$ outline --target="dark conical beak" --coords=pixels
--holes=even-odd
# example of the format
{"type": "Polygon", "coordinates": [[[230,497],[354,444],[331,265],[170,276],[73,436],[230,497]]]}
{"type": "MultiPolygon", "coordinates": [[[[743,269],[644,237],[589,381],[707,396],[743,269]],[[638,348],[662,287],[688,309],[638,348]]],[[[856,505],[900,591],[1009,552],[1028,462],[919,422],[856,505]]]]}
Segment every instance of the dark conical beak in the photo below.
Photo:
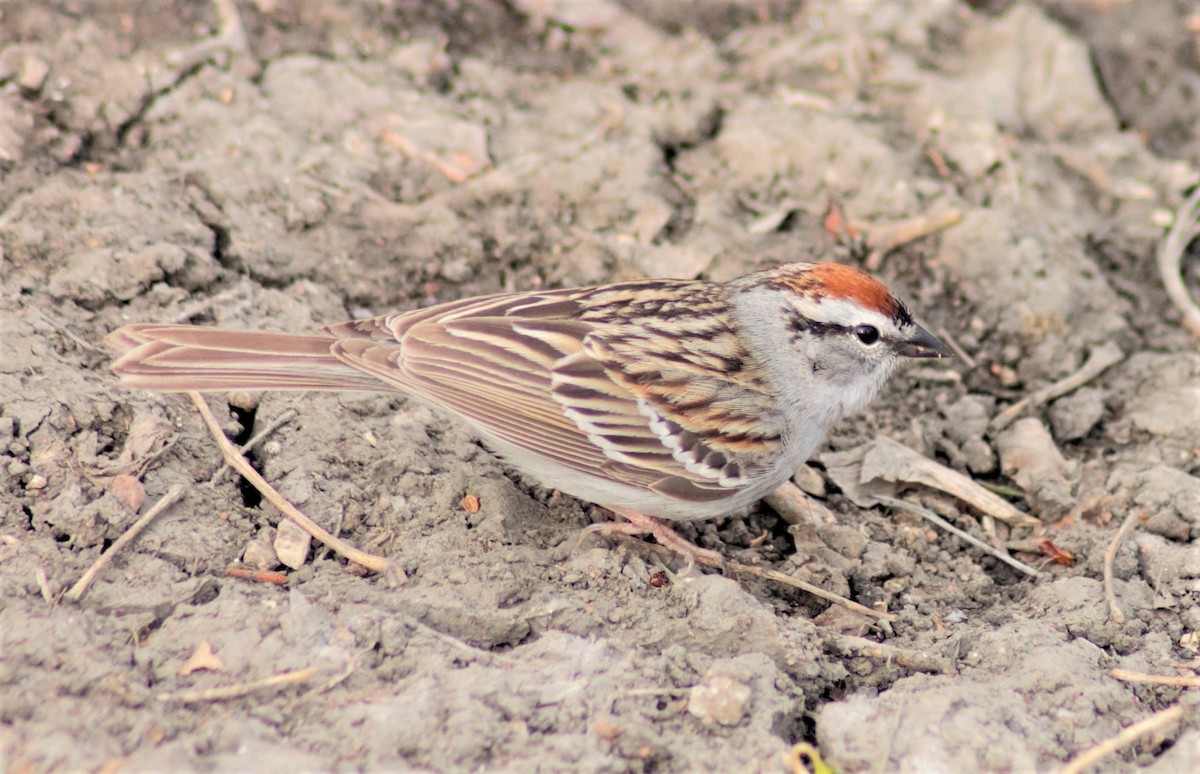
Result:
{"type": "Polygon", "coordinates": [[[915,331],[906,340],[898,344],[897,351],[901,356],[911,358],[948,358],[954,356],[953,350],[922,327],[915,325],[915,331]]]}

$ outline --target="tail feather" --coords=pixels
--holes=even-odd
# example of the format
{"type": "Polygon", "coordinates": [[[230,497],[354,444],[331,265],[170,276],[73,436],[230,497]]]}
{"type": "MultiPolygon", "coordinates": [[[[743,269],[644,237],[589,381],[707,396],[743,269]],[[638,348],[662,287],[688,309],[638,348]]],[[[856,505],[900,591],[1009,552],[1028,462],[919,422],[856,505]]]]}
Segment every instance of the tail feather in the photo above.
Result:
{"type": "Polygon", "coordinates": [[[120,355],[112,367],[125,385],[133,388],[164,392],[258,390],[334,391],[357,390],[380,392],[399,391],[397,387],[340,360],[330,351],[337,338],[323,334],[307,335],[208,328],[184,325],[134,324],[115,331],[106,338],[106,344],[120,355]]]}

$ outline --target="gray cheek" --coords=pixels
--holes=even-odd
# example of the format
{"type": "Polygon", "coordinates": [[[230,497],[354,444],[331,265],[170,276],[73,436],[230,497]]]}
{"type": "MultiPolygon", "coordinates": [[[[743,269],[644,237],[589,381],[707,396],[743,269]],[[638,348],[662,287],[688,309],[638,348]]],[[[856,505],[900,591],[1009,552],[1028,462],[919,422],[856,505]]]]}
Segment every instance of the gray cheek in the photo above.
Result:
{"type": "Polygon", "coordinates": [[[861,352],[837,348],[830,352],[820,365],[820,373],[814,367],[814,374],[832,383],[842,386],[861,382],[865,378],[873,374],[876,365],[864,359],[861,352]]]}

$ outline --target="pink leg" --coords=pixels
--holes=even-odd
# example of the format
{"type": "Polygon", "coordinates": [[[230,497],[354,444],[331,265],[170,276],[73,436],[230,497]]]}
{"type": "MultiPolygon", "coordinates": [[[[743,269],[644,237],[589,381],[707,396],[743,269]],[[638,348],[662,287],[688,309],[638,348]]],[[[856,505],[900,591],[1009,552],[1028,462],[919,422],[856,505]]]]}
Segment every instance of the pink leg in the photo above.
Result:
{"type": "Polygon", "coordinates": [[[653,535],[659,544],[680,555],[707,566],[720,566],[725,561],[719,552],[701,548],[682,537],[666,524],[657,518],[634,512],[609,508],[616,514],[628,520],[628,523],[610,522],[593,525],[586,530],[606,534],[653,535]]]}

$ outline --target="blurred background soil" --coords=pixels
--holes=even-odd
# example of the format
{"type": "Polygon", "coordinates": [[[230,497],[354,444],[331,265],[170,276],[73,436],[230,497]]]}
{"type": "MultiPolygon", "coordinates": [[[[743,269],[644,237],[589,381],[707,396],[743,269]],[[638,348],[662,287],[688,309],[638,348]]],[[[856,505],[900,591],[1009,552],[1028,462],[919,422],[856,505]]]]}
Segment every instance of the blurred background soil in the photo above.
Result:
{"type": "MultiPolygon", "coordinates": [[[[1155,248],[1188,189],[1200,182],[1200,8],[1190,1],[694,0],[684,3],[463,0],[440,2],[14,0],[0,5],[0,770],[786,771],[786,751],[807,740],[839,771],[1045,771],[1181,698],[1182,688],[1116,680],[1110,670],[1195,675],[1200,637],[1200,356],[1156,276],[1155,248]],[[401,397],[366,395],[210,396],[227,432],[242,442],[281,419],[252,458],[293,503],[358,546],[391,557],[404,577],[374,577],[313,546],[297,570],[281,565],[274,548],[280,516],[220,465],[220,455],[186,398],[126,392],[109,373],[103,335],[128,321],[177,321],[301,331],[344,319],[479,294],[657,276],[727,279],[768,263],[810,258],[870,266],[967,355],[949,365],[909,370],[868,414],[842,424],[799,479],[817,497],[810,520],[790,525],[763,504],[746,516],[681,527],[685,535],[736,560],[784,572],[894,615],[885,625],[774,583],[684,569],[637,544],[580,535],[601,510],[532,485],[491,457],[461,425],[401,397]],[[904,511],[852,502],[837,465],[883,435],[1004,492],[1042,526],[991,533],[1042,574],[1033,580],[904,511]],[[1116,353],[1110,369],[1002,431],[991,422],[1012,403],[1076,371],[1094,352],[1116,353]],[[79,602],[62,596],[132,522],[177,485],[185,495],[121,552],[79,602]],[[958,212],[958,223],[880,255],[862,246],[873,227],[958,212]],[[1138,519],[1114,555],[1115,618],[1102,591],[1103,552],[1130,513],[1138,519]],[[1033,466],[1005,458],[1012,447],[1039,449],[1033,466]],[[257,580],[227,576],[232,565],[275,572],[257,580]]],[[[1173,724],[1104,760],[1097,770],[1200,771],[1200,728],[1173,724]]],[[[981,536],[993,525],[964,503],[917,486],[904,495],[981,536]]],[[[1184,260],[1184,282],[1200,289],[1200,260],[1184,260]]]]}

